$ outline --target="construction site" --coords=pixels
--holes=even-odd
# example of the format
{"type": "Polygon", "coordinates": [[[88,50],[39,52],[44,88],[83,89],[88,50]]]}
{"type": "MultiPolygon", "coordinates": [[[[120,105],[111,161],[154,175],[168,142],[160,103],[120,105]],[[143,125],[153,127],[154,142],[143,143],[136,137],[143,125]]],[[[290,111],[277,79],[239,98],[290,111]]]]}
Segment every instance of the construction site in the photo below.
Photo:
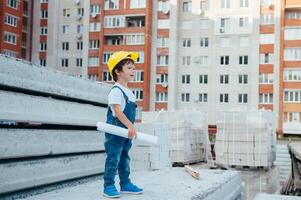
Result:
{"type": "MultiPolygon", "coordinates": [[[[131,153],[131,178],[145,189],[142,195],[123,195],[120,199],[138,199],[151,200],[167,199],[218,200],[222,199],[233,200],[268,200],[281,199],[286,200],[301,199],[301,142],[299,137],[288,137],[276,138],[276,115],[271,111],[262,109],[258,110],[231,110],[218,113],[216,135],[208,134],[208,114],[197,110],[178,110],[143,112],[141,121],[134,124],[137,131],[156,138],[156,143],[152,144],[139,140],[139,136],[133,142],[131,153]]],[[[96,123],[105,121],[107,106],[107,96],[111,86],[105,83],[94,82],[37,66],[28,62],[0,55],[0,119],[1,123],[0,134],[0,199],[49,200],[64,200],[68,199],[83,200],[103,199],[102,190],[105,154],[104,147],[104,133],[97,130],[96,123]]]]}

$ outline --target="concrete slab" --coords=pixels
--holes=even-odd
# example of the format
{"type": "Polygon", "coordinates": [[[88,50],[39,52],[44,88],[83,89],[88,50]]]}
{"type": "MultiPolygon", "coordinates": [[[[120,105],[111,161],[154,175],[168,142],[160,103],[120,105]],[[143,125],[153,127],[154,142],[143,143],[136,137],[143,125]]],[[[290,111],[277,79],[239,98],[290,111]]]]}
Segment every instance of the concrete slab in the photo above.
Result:
{"type": "MultiPolygon", "coordinates": [[[[242,190],[241,177],[239,172],[235,171],[210,170],[204,169],[197,169],[200,173],[200,181],[193,178],[182,168],[167,168],[162,170],[152,171],[138,171],[132,173],[132,181],[144,188],[144,194],[140,195],[122,195],[122,200],[157,200],[161,199],[168,200],[176,200],[191,199],[195,200],[202,199],[206,200],[227,199],[244,199],[241,195],[242,190]]],[[[38,195],[25,198],[25,200],[64,200],[68,199],[83,200],[93,200],[106,199],[102,195],[103,180],[98,180],[71,187],[69,187],[38,195]]]]}

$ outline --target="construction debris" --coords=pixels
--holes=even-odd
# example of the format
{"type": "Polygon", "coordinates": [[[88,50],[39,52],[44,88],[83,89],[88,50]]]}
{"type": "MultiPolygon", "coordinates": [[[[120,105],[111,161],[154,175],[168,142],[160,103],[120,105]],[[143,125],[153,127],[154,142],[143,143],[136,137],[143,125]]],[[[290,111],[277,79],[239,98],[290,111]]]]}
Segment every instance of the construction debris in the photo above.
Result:
{"type": "Polygon", "coordinates": [[[196,179],[200,179],[200,175],[198,171],[197,171],[191,167],[187,165],[184,166],[184,167],[187,172],[194,178],[196,179]]]}

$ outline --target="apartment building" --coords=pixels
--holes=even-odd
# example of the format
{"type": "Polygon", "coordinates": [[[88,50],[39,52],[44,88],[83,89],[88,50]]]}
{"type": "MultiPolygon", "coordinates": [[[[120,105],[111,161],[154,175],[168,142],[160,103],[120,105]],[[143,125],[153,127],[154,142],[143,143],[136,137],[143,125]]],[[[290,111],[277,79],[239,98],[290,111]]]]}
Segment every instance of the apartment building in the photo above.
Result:
{"type": "Polygon", "coordinates": [[[236,0],[190,0],[170,1],[171,10],[170,35],[170,53],[168,99],[168,109],[197,109],[208,113],[209,124],[216,125],[217,115],[220,111],[229,110],[246,110],[258,108],[258,92],[259,40],[259,34],[260,1],[236,0]]]}
{"type": "Polygon", "coordinates": [[[278,30],[280,33],[280,59],[279,82],[279,130],[282,130],[284,134],[301,134],[301,65],[301,1],[297,0],[281,0],[280,2],[281,8],[280,27],[278,30]]]}
{"type": "Polygon", "coordinates": [[[30,60],[31,56],[31,35],[32,5],[32,0],[2,0],[0,3],[0,39],[1,37],[0,46],[0,53],[6,54],[6,55],[14,57],[23,59],[30,60]]]}

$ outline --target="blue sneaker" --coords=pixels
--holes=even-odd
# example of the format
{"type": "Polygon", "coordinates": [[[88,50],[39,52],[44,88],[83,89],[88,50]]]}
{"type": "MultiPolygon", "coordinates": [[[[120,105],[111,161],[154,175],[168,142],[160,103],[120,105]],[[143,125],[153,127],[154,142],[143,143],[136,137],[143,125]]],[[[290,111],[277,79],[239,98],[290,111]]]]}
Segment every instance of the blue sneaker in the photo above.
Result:
{"type": "Polygon", "coordinates": [[[104,188],[103,196],[110,198],[119,198],[120,196],[120,194],[117,190],[115,186],[116,185],[110,185],[112,186],[108,186],[104,188]]]}
{"type": "Polygon", "coordinates": [[[126,185],[121,186],[121,193],[135,194],[139,194],[143,193],[143,189],[140,188],[133,184],[133,183],[130,182],[126,185]]]}

